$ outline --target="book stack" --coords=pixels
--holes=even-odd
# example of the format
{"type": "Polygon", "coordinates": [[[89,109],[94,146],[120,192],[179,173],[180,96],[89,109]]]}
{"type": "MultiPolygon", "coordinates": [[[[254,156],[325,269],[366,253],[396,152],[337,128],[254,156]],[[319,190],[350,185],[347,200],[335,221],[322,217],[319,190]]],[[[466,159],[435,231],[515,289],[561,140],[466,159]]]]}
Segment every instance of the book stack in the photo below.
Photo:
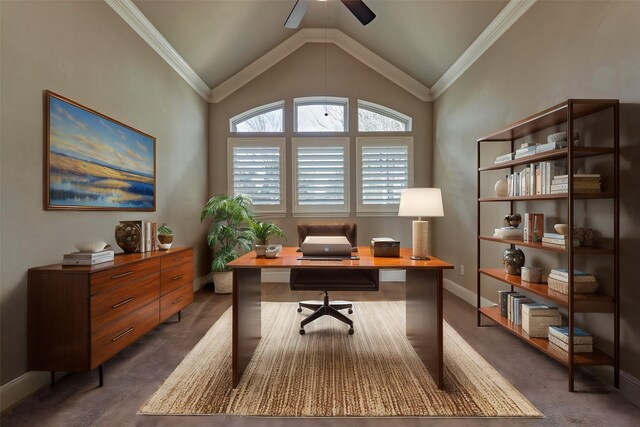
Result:
{"type": "MultiPolygon", "coordinates": [[[[593,336],[589,333],[577,327],[574,327],[573,332],[573,349],[574,353],[586,353],[593,352],[593,336]]],[[[569,328],[566,326],[549,326],[548,337],[551,344],[555,345],[567,353],[569,348],[569,328]]]]}
{"type": "Polygon", "coordinates": [[[536,213],[524,213],[524,221],[523,240],[530,242],[538,242],[542,241],[544,232],[544,215],[536,213]]]}
{"type": "Polygon", "coordinates": [[[538,144],[536,147],[536,154],[538,154],[558,149],[565,148],[566,146],[566,141],[562,142],[549,142],[542,144],[538,144]]]}
{"type": "MultiPolygon", "coordinates": [[[[575,293],[592,293],[597,291],[599,285],[594,275],[592,274],[577,270],[573,270],[573,289],[575,293]]],[[[552,269],[547,279],[548,288],[564,294],[568,294],[568,270],[563,268],[564,269],[552,269]]]]}
{"type": "MultiPolygon", "coordinates": [[[[601,174],[573,174],[573,191],[577,193],[582,193],[601,192],[601,174]]],[[[568,175],[560,175],[553,178],[550,189],[552,194],[564,193],[568,193],[568,175]]]]}
{"type": "Polygon", "coordinates": [[[514,158],[514,153],[509,153],[496,157],[494,164],[497,164],[513,160],[514,158]]]}
{"type": "MultiPolygon", "coordinates": [[[[541,240],[544,245],[549,246],[553,246],[565,249],[568,249],[568,235],[559,234],[557,233],[544,233],[541,240]]],[[[574,237],[573,242],[573,246],[576,247],[580,245],[579,239],[574,237]]]]}
{"type": "Polygon", "coordinates": [[[540,338],[548,338],[549,326],[555,325],[560,326],[562,325],[562,317],[557,307],[550,307],[546,305],[538,303],[531,303],[522,305],[522,330],[531,337],[540,338]]]}
{"type": "Polygon", "coordinates": [[[508,193],[508,197],[521,196],[550,194],[553,180],[559,175],[566,174],[566,168],[558,165],[554,162],[540,162],[538,163],[532,163],[520,171],[507,175],[508,193]]]}
{"type": "Polygon", "coordinates": [[[521,148],[517,149],[515,152],[514,158],[517,159],[529,156],[536,154],[536,152],[537,144],[527,143],[521,145],[521,148]]]}
{"type": "Polygon", "coordinates": [[[110,249],[106,249],[96,252],[79,252],[67,253],[63,255],[62,265],[93,265],[111,261],[115,260],[114,259],[114,251],[110,249]]]}
{"type": "Polygon", "coordinates": [[[493,237],[503,239],[523,239],[523,229],[516,227],[502,227],[494,229],[493,237]]]}

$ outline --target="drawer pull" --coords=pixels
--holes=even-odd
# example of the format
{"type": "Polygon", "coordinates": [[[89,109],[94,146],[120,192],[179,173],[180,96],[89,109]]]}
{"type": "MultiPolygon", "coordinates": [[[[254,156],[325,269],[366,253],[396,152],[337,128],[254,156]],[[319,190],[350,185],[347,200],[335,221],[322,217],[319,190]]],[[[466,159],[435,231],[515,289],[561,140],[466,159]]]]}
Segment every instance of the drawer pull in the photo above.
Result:
{"type": "Polygon", "coordinates": [[[178,275],[174,277],[173,276],[172,281],[178,280],[183,277],[182,275],[178,275]]]}
{"type": "Polygon", "coordinates": [[[173,305],[179,302],[184,298],[182,297],[177,298],[174,302],[173,300],[172,304],[173,305]]]}
{"type": "Polygon", "coordinates": [[[112,342],[114,342],[133,332],[134,328],[133,326],[132,326],[117,336],[111,339],[112,342]]]}
{"type": "Polygon", "coordinates": [[[173,261],[178,261],[184,258],[184,256],[179,256],[181,257],[177,257],[173,258],[173,261]]]}
{"type": "Polygon", "coordinates": [[[112,276],[111,279],[115,279],[123,277],[130,275],[134,273],[134,271],[129,271],[124,273],[123,273],[112,276]]]}
{"type": "Polygon", "coordinates": [[[112,309],[114,309],[124,305],[130,302],[134,299],[134,297],[130,297],[118,303],[111,306],[112,309]]]}

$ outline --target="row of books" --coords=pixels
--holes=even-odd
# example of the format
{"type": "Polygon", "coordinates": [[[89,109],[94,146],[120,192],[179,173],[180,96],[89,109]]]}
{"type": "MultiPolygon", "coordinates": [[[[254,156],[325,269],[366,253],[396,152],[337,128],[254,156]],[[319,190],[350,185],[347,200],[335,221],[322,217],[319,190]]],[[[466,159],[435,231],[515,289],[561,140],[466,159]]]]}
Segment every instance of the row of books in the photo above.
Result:
{"type": "Polygon", "coordinates": [[[558,176],[566,173],[566,168],[562,166],[557,165],[557,162],[541,162],[539,163],[532,163],[519,172],[515,172],[507,176],[508,193],[508,197],[535,195],[551,194],[551,188],[553,180],[558,176]]]}
{"type": "Polygon", "coordinates": [[[522,304],[536,303],[534,300],[524,295],[511,291],[499,290],[500,311],[501,315],[517,325],[521,325],[522,304]]]}
{"type": "Polygon", "coordinates": [[[523,228],[523,240],[531,242],[541,242],[543,238],[544,230],[544,215],[539,213],[525,213],[524,215],[523,228]]]}
{"type": "MultiPolygon", "coordinates": [[[[573,174],[573,191],[578,193],[601,192],[601,174],[573,174]]],[[[566,193],[568,192],[568,174],[555,176],[552,180],[550,190],[551,194],[566,193]]]]}
{"type": "Polygon", "coordinates": [[[94,265],[115,260],[114,259],[114,251],[107,247],[106,249],[96,252],[82,252],[64,253],[63,258],[62,265],[94,265]]]}
{"type": "MultiPolygon", "coordinates": [[[[596,279],[595,275],[578,270],[573,270],[573,289],[575,293],[592,293],[597,291],[599,284],[596,279]]],[[[559,269],[552,269],[547,279],[547,283],[550,289],[564,294],[568,294],[568,269],[561,268],[559,269]]]]}

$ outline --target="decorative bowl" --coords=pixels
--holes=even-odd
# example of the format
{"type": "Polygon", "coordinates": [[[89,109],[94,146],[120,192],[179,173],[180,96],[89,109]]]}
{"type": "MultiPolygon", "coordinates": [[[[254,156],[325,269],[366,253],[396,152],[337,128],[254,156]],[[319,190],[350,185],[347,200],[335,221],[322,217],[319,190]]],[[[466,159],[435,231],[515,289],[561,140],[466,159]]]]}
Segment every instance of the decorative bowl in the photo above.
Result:
{"type": "Polygon", "coordinates": [[[99,240],[87,242],[80,243],[76,243],[75,246],[80,252],[97,252],[103,250],[107,246],[106,242],[99,240]]]}
{"type": "Polygon", "coordinates": [[[556,224],[555,223],[554,228],[558,234],[567,235],[568,233],[568,224],[556,224]]]}

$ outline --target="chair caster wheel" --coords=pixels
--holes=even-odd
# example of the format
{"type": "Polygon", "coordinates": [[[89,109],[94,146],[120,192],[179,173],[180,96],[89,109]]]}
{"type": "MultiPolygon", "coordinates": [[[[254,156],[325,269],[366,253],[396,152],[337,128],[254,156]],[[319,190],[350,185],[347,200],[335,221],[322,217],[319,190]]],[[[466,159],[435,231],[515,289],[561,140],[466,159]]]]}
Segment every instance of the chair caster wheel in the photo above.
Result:
{"type": "Polygon", "coordinates": [[[350,335],[353,335],[354,334],[354,330],[355,329],[351,328],[348,330],[348,334],[350,335]]]}
{"type": "Polygon", "coordinates": [[[299,333],[301,334],[299,335],[305,335],[305,331],[304,329],[300,329],[299,333]]]}
{"type": "Polygon", "coordinates": [[[353,313],[353,310],[352,309],[348,309],[348,313],[351,314],[353,313]]]}
{"type": "Polygon", "coordinates": [[[297,310],[298,313],[302,312],[302,308],[300,307],[298,307],[297,310]]]}

